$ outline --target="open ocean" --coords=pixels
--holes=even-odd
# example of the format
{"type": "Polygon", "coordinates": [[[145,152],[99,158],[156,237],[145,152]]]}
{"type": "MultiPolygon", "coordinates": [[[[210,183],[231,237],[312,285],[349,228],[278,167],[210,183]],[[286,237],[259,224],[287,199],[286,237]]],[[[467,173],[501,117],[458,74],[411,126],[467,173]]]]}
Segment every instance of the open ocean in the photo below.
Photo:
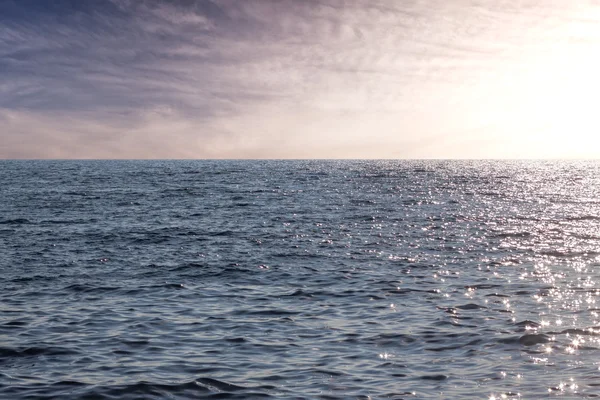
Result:
{"type": "Polygon", "coordinates": [[[600,162],[530,161],[0,161],[0,399],[8,399],[545,399],[600,398],[600,162]]]}

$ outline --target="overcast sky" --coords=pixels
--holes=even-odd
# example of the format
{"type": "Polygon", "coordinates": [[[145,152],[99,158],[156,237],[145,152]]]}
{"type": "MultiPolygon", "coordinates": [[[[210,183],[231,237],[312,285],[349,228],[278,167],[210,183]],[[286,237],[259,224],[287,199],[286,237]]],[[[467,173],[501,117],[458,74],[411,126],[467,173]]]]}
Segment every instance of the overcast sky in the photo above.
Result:
{"type": "Polygon", "coordinates": [[[600,0],[172,0],[0,0],[0,158],[600,158],[600,0]]]}

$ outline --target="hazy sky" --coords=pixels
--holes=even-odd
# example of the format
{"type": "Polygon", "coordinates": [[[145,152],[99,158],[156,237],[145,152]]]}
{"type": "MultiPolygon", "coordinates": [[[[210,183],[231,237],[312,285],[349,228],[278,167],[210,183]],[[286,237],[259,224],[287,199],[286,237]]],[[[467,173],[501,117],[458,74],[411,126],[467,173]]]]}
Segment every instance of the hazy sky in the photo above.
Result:
{"type": "Polygon", "coordinates": [[[564,158],[600,158],[600,0],[173,0],[0,0],[0,158],[564,158]]]}

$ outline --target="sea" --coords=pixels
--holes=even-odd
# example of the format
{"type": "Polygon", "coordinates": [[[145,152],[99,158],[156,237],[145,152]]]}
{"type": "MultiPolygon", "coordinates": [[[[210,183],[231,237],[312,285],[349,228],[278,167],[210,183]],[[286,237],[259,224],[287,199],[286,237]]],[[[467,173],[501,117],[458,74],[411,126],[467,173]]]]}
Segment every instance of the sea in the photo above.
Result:
{"type": "Polygon", "coordinates": [[[600,161],[291,160],[28,161],[0,160],[0,399],[592,399],[600,396],[600,161]]]}

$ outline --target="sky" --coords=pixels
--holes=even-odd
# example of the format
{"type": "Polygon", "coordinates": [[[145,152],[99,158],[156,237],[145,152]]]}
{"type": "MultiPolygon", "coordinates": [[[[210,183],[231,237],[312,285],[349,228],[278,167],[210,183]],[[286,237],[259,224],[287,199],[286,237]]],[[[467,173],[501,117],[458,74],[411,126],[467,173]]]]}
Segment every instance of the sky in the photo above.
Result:
{"type": "Polygon", "coordinates": [[[78,0],[0,0],[0,158],[82,159],[325,158],[391,159],[574,158],[600,158],[600,0],[78,0]]]}

